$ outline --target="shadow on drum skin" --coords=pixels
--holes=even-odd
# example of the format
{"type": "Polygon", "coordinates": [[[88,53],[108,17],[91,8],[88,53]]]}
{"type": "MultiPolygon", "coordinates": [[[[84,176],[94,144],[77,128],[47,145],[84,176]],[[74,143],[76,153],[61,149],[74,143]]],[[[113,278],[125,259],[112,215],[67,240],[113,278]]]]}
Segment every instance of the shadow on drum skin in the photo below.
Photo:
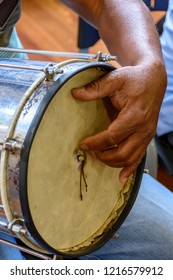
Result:
{"type": "Polygon", "coordinates": [[[111,102],[109,97],[105,97],[104,99],[103,97],[103,101],[108,115],[111,122],[113,122],[117,117],[119,113],[117,109],[113,106],[112,102],[111,102]]]}

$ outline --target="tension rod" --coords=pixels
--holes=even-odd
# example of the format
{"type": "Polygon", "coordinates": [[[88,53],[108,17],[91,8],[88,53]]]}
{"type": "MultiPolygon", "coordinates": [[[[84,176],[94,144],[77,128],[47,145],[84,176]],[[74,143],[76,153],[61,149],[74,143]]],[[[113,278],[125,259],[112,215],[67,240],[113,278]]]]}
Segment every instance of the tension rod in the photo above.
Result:
{"type": "Polygon", "coordinates": [[[0,47],[0,51],[7,52],[12,52],[30,54],[44,55],[51,56],[67,57],[81,59],[85,59],[92,60],[94,59],[98,61],[109,61],[113,60],[116,61],[117,59],[117,57],[105,53],[99,52],[96,54],[83,53],[67,52],[61,52],[45,50],[36,50],[20,48],[12,48],[0,47]]]}

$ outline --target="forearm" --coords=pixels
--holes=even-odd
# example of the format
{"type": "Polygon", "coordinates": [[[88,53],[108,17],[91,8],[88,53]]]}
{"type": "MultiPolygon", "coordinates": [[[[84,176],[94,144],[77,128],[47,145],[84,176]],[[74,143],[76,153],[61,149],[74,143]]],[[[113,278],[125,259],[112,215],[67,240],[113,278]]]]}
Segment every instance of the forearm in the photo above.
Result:
{"type": "Polygon", "coordinates": [[[69,6],[98,29],[101,37],[102,38],[111,54],[117,55],[119,62],[123,65],[136,65],[144,61],[158,61],[158,63],[162,63],[161,49],[158,35],[157,34],[153,20],[148,9],[142,1],[138,0],[130,1],[132,0],[124,0],[104,1],[100,0],[88,1],[72,1],[67,0],[62,1],[69,6]]]}
{"type": "MultiPolygon", "coordinates": [[[[161,48],[159,38],[152,18],[148,9],[142,1],[137,0],[133,1],[129,0],[122,1],[117,0],[115,1],[111,1],[112,3],[110,7],[104,8],[104,13],[100,13],[97,20],[98,24],[98,28],[101,36],[103,40],[106,44],[111,54],[117,55],[119,62],[123,65],[137,65],[145,61],[146,64],[147,60],[150,62],[155,60],[162,61],[161,48]],[[113,12],[110,13],[111,8],[113,12]]],[[[109,1],[105,1],[105,5],[107,6],[109,1]]]]}

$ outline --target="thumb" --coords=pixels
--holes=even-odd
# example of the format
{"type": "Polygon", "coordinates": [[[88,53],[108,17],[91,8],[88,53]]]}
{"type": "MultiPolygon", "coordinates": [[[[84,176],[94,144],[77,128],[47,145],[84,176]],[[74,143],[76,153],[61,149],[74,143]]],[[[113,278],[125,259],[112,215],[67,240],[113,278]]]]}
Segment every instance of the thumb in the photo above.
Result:
{"type": "Polygon", "coordinates": [[[120,80],[120,75],[117,75],[116,70],[113,70],[113,71],[98,79],[93,81],[90,83],[84,86],[79,88],[75,88],[72,90],[72,94],[74,98],[82,100],[92,100],[107,97],[105,96],[110,96],[118,89],[119,89],[121,83],[120,80]]]}

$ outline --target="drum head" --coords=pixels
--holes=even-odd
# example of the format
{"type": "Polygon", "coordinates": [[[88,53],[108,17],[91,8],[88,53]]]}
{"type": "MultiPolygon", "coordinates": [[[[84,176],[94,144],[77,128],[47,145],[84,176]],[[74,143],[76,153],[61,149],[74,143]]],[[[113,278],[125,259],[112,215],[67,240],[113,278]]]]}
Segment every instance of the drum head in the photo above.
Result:
{"type": "Polygon", "coordinates": [[[107,166],[95,158],[89,153],[84,154],[79,148],[80,141],[86,137],[94,134],[107,128],[110,122],[106,109],[102,100],[88,101],[90,102],[75,100],[71,94],[71,90],[75,87],[81,86],[105,74],[109,69],[88,66],[74,71],[58,80],[50,91],[50,95],[43,100],[42,106],[34,120],[26,138],[24,145],[25,148],[22,155],[20,177],[20,190],[22,209],[28,230],[41,247],[52,253],[61,254],[68,256],[81,255],[93,251],[106,242],[117,228],[121,225],[128,213],[135,199],[139,184],[139,179],[134,173],[129,179],[125,185],[121,184],[118,178],[120,169],[112,168],[107,166]]]}

